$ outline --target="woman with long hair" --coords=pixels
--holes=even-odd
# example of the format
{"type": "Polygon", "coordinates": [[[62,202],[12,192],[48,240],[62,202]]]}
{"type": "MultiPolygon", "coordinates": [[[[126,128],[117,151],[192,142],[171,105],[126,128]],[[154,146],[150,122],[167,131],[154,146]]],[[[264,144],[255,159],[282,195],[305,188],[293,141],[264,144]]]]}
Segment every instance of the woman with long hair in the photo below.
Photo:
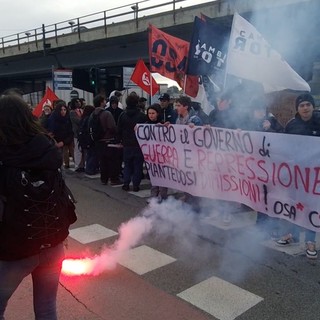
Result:
{"type": "Polygon", "coordinates": [[[64,164],[65,168],[70,168],[70,162],[69,160],[70,156],[74,159],[74,136],[72,128],[72,124],[70,118],[69,109],[64,101],[61,101],[56,104],[55,108],[48,121],[48,129],[55,139],[59,145],[62,145],[63,155],[64,164]]]}
{"type": "MultiPolygon", "coordinates": [[[[36,319],[57,319],[56,310],[56,299],[62,263],[64,256],[63,241],[67,238],[69,225],[74,222],[76,218],[71,216],[69,203],[65,195],[65,187],[60,170],[62,163],[62,158],[55,142],[32,114],[25,101],[17,96],[11,95],[0,97],[0,319],[4,319],[4,314],[8,301],[23,279],[30,274],[32,275],[33,285],[34,310],[36,319]],[[30,180],[34,177],[38,180],[30,180]]],[[[72,209],[74,215],[74,205],[72,209]]]]}

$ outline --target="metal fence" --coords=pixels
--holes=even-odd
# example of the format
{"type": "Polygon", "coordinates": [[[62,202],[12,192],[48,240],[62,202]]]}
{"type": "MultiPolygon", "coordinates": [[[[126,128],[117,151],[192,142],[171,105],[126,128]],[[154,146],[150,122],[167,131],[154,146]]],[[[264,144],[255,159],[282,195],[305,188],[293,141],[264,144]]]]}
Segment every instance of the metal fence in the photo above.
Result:
{"type": "Polygon", "coordinates": [[[45,49],[50,46],[46,41],[46,39],[55,39],[56,43],[58,43],[58,37],[63,35],[72,34],[77,34],[79,42],[81,41],[82,35],[86,32],[94,28],[98,28],[104,27],[105,34],[107,37],[107,30],[109,25],[134,19],[136,22],[136,27],[138,28],[140,17],[146,16],[162,12],[167,12],[171,11],[173,16],[173,22],[175,23],[177,8],[177,4],[181,2],[188,2],[188,0],[171,0],[158,4],[150,5],[152,0],[143,0],[131,4],[75,18],[49,25],[42,25],[41,27],[10,35],[1,38],[1,49],[4,54],[8,48],[17,47],[19,51],[22,47],[31,44],[37,50],[45,49]]]}

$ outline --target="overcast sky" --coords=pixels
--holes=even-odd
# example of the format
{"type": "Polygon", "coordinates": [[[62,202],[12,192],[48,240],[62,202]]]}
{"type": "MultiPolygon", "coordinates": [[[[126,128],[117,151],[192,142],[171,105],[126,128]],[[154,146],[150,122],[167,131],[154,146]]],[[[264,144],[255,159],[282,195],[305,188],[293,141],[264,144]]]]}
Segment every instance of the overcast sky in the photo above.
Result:
{"type": "MultiPolygon", "coordinates": [[[[119,0],[115,1],[111,0],[30,0],[1,0],[0,37],[6,36],[17,33],[41,27],[43,24],[48,25],[72,19],[90,14],[123,6],[129,6],[126,8],[121,9],[123,10],[130,10],[130,6],[136,2],[133,0],[119,0]]],[[[210,2],[210,0],[185,0],[176,4],[177,8],[203,3],[210,2]]],[[[139,7],[145,7],[170,1],[166,0],[147,0],[139,4],[139,7]]]]}

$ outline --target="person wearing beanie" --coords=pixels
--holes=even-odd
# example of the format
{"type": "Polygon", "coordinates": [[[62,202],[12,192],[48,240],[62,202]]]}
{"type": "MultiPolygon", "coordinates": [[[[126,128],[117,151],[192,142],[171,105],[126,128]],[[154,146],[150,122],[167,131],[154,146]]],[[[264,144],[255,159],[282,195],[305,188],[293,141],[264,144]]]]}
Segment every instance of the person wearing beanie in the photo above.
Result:
{"type": "Polygon", "coordinates": [[[297,112],[298,110],[298,108],[301,103],[305,101],[305,102],[309,102],[314,108],[315,106],[314,98],[308,93],[306,93],[304,94],[299,95],[296,99],[296,104],[295,102],[297,112]]]}
{"type": "MultiPolygon", "coordinates": [[[[297,112],[294,118],[289,121],[285,128],[285,133],[290,134],[294,134],[310,136],[320,136],[320,113],[315,111],[315,103],[313,97],[308,93],[297,96],[295,105],[297,112]]],[[[300,232],[305,230],[306,254],[307,258],[316,259],[318,254],[315,245],[316,232],[303,228],[282,219],[281,223],[285,231],[285,235],[275,242],[280,246],[287,246],[301,242],[300,241],[300,232]]]]}

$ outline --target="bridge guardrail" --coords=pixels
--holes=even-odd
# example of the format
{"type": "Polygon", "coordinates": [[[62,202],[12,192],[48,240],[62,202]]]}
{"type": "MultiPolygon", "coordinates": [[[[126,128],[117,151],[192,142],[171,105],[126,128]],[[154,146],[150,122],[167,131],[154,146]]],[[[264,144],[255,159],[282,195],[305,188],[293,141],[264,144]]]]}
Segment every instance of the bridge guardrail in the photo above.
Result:
{"type": "Polygon", "coordinates": [[[147,5],[153,0],[143,0],[137,2],[111,9],[67,20],[49,25],[42,25],[42,27],[37,28],[2,37],[1,40],[1,50],[4,55],[8,49],[9,50],[18,49],[18,51],[23,49],[23,53],[32,51],[45,50],[52,46],[47,41],[48,39],[53,40],[58,44],[58,40],[59,36],[77,34],[78,36],[78,40],[81,41],[84,33],[98,27],[104,27],[104,32],[107,37],[108,26],[120,22],[135,20],[137,29],[139,24],[139,19],[143,14],[148,15],[158,13],[160,8],[165,10],[162,12],[172,11],[174,23],[177,9],[176,6],[178,3],[187,1],[189,0],[169,0],[166,2],[149,6],[147,5]]]}

